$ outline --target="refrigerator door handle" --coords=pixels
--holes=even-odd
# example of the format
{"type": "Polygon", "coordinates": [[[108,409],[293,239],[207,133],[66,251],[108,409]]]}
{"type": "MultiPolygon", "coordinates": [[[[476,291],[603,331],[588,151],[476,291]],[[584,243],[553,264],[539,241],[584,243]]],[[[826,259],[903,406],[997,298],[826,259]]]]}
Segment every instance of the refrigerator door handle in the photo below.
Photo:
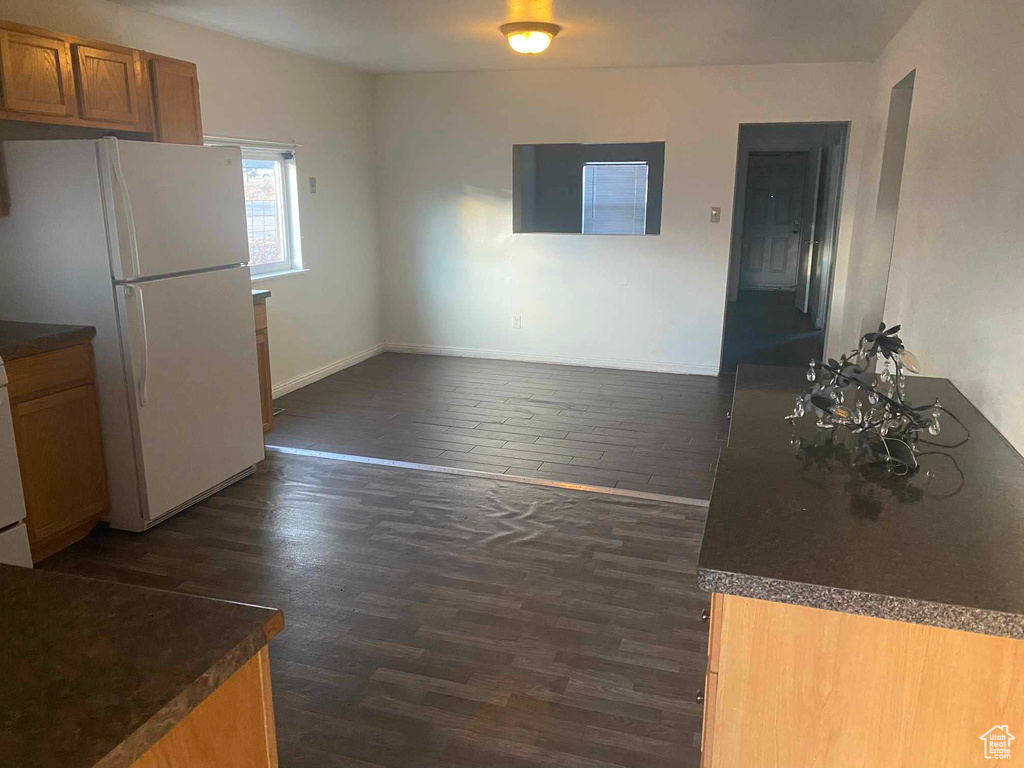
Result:
{"type": "Polygon", "coordinates": [[[129,285],[125,287],[125,297],[134,297],[136,301],[142,343],[141,370],[136,385],[138,393],[138,401],[140,408],[147,405],[147,385],[149,362],[149,354],[148,335],[145,316],[145,308],[142,287],[138,285],[129,285]]]}
{"type": "Polygon", "coordinates": [[[118,189],[126,214],[126,226],[127,226],[133,277],[138,277],[141,273],[136,232],[129,191],[123,176],[123,172],[121,167],[119,150],[116,141],[111,141],[112,146],[111,159],[113,175],[117,182],[118,189]]]}

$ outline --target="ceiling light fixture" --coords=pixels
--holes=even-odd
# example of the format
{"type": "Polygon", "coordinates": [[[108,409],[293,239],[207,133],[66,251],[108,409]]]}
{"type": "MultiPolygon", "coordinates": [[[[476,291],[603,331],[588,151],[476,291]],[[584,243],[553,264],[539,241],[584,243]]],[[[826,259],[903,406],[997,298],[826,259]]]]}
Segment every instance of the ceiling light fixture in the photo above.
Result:
{"type": "Polygon", "coordinates": [[[546,22],[514,22],[505,24],[500,27],[501,33],[507,37],[510,47],[518,53],[530,55],[540,54],[548,48],[552,39],[562,30],[559,25],[546,22]]]}

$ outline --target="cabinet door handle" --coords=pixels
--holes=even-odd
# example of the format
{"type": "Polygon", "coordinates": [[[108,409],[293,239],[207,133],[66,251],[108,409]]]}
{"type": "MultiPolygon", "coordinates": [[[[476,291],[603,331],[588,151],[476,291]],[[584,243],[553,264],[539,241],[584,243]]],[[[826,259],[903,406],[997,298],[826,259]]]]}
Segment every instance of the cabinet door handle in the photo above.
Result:
{"type": "Polygon", "coordinates": [[[695,698],[697,704],[703,704],[705,697],[705,693],[703,689],[698,691],[698,692],[695,698]]]}
{"type": "Polygon", "coordinates": [[[702,623],[709,623],[711,616],[710,609],[706,607],[701,610],[700,619],[702,623]]]}

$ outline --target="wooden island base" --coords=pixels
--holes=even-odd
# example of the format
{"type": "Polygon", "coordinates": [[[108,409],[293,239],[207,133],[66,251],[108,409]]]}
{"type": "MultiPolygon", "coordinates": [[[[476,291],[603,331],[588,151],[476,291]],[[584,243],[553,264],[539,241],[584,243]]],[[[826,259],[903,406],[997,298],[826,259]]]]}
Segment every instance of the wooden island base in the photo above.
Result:
{"type": "Polygon", "coordinates": [[[271,768],[278,767],[277,749],[271,691],[268,647],[264,646],[261,651],[244,665],[142,756],[132,764],[132,768],[271,768]]]}
{"type": "Polygon", "coordinates": [[[993,765],[985,756],[982,735],[997,725],[1006,725],[1017,738],[1013,751],[1024,761],[1024,641],[715,593],[713,597],[706,692],[702,768],[910,768],[961,768],[993,765]]]}

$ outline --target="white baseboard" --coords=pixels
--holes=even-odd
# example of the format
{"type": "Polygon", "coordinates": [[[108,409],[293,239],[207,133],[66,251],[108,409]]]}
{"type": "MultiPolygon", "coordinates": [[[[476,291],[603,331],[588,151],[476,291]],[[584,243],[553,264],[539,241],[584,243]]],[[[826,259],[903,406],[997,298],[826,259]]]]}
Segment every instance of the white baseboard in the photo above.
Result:
{"type": "Polygon", "coordinates": [[[369,349],[293,378],[273,387],[272,394],[275,399],[346,368],[350,367],[379,354],[385,350],[385,345],[381,343],[369,349]]]}
{"type": "Polygon", "coordinates": [[[413,344],[388,343],[384,345],[385,351],[404,353],[478,358],[526,362],[532,362],[665,373],[719,376],[719,366],[648,362],[617,359],[588,358],[553,355],[542,355],[495,350],[413,344]]]}

